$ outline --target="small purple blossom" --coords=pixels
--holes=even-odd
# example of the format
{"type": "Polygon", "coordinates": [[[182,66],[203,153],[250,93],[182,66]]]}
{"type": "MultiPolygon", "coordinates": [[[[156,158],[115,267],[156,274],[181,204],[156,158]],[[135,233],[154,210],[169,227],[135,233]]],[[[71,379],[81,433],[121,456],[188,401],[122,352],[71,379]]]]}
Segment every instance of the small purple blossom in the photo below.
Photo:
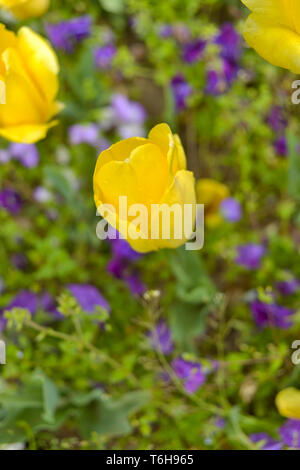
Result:
{"type": "Polygon", "coordinates": [[[239,61],[241,53],[241,40],[240,36],[234,28],[231,23],[225,23],[222,27],[219,33],[215,39],[215,43],[221,47],[221,57],[226,60],[234,63],[239,61]]]}
{"type": "Polygon", "coordinates": [[[236,199],[232,198],[228,198],[224,200],[223,200],[220,207],[221,212],[223,216],[227,221],[232,222],[239,222],[242,216],[242,211],[241,204],[236,199]]]}
{"type": "Polygon", "coordinates": [[[145,121],[147,116],[146,112],[144,108],[140,103],[133,101],[129,100],[128,97],[122,94],[118,93],[113,96],[111,103],[113,109],[117,118],[123,123],[130,123],[143,124],[145,121]]]}
{"type": "Polygon", "coordinates": [[[216,417],[215,424],[216,427],[220,429],[224,429],[224,428],[226,424],[226,422],[224,418],[220,417],[216,417]]]}
{"type": "Polygon", "coordinates": [[[22,203],[19,195],[16,191],[7,188],[1,191],[0,192],[0,207],[4,208],[6,210],[13,215],[18,214],[20,211],[22,203]]]}
{"type": "Polygon", "coordinates": [[[92,20],[90,16],[84,16],[80,17],[54,24],[47,24],[46,29],[47,33],[52,43],[57,49],[61,49],[67,53],[72,53],[74,50],[76,44],[82,42],[86,38],[90,36],[91,32],[92,20]]]}
{"type": "Polygon", "coordinates": [[[78,145],[82,143],[85,143],[95,147],[99,146],[99,127],[96,123],[86,124],[87,125],[80,124],[76,124],[70,127],[69,127],[68,131],[70,143],[73,145],[78,145]]]}
{"type": "Polygon", "coordinates": [[[283,442],[286,446],[291,448],[298,449],[300,450],[300,420],[294,419],[288,419],[285,423],[280,429],[279,432],[283,442]]]}
{"type": "Polygon", "coordinates": [[[290,280],[277,282],[276,287],[280,293],[281,295],[285,296],[292,295],[299,290],[300,286],[300,283],[298,279],[292,279],[290,280]]]}
{"type": "Polygon", "coordinates": [[[274,148],[277,156],[282,156],[286,157],[288,154],[288,147],[287,140],[285,136],[281,136],[277,138],[274,143],[274,148]]]}
{"type": "Polygon", "coordinates": [[[92,285],[86,284],[71,284],[67,286],[71,293],[75,298],[79,304],[82,308],[84,310],[89,313],[94,313],[97,306],[101,307],[108,312],[110,311],[110,307],[108,302],[102,295],[97,288],[92,285]]]}
{"type": "Polygon", "coordinates": [[[274,303],[269,303],[263,302],[257,299],[258,300],[253,301],[250,306],[253,317],[257,325],[262,328],[264,327],[273,326],[283,329],[289,328],[292,324],[290,317],[294,314],[293,310],[287,308],[274,303]]]}
{"type": "Polygon", "coordinates": [[[172,339],[171,332],[165,320],[160,320],[155,329],[148,334],[149,340],[150,338],[152,348],[161,352],[166,355],[171,354],[174,348],[174,344],[172,339]]]}
{"type": "Polygon", "coordinates": [[[176,106],[177,111],[179,111],[183,110],[186,106],[186,101],[188,97],[192,94],[192,88],[181,74],[178,74],[173,78],[171,82],[171,86],[176,106]]]}
{"type": "Polygon", "coordinates": [[[282,442],[277,441],[270,436],[269,434],[262,432],[258,433],[254,433],[250,435],[250,438],[253,443],[258,444],[258,443],[262,445],[261,450],[281,450],[283,446],[282,442]]]}
{"type": "Polygon", "coordinates": [[[7,163],[11,160],[11,156],[8,150],[7,149],[5,150],[1,149],[0,152],[0,163],[3,164],[7,163]]]}
{"type": "Polygon", "coordinates": [[[201,39],[197,39],[195,40],[185,44],[183,48],[183,60],[188,64],[192,64],[198,61],[202,56],[206,46],[206,41],[205,41],[201,39]]]}
{"type": "Polygon", "coordinates": [[[0,331],[5,329],[7,321],[3,316],[5,311],[9,311],[15,308],[20,308],[27,309],[33,316],[36,312],[38,307],[38,298],[36,294],[28,290],[23,290],[18,293],[10,303],[10,304],[3,308],[0,312],[0,331]]]}
{"type": "Polygon", "coordinates": [[[39,203],[46,203],[52,200],[52,193],[47,189],[44,187],[40,186],[36,188],[35,187],[33,194],[34,199],[39,203]]]}
{"type": "Polygon", "coordinates": [[[175,373],[184,383],[184,387],[187,393],[192,394],[196,392],[206,381],[206,376],[201,365],[199,363],[185,360],[181,357],[172,360],[172,366],[175,373]]]}
{"type": "Polygon", "coordinates": [[[140,273],[134,272],[132,273],[124,276],[123,279],[133,296],[141,296],[145,293],[147,289],[145,285],[141,280],[139,274],[140,273]]]}
{"type": "Polygon", "coordinates": [[[107,266],[107,271],[111,273],[115,277],[124,281],[133,295],[138,296],[143,295],[146,290],[146,286],[141,280],[138,272],[136,269],[132,270],[132,264],[140,259],[142,255],[133,250],[127,241],[121,237],[118,231],[111,227],[108,228],[108,239],[111,245],[113,257],[109,262],[107,266]]]}
{"type": "Polygon", "coordinates": [[[41,295],[39,300],[40,308],[51,315],[55,318],[58,319],[62,319],[64,318],[62,314],[57,310],[57,305],[54,299],[49,293],[45,292],[44,291],[41,295]]]}
{"type": "Polygon", "coordinates": [[[132,261],[136,261],[140,259],[142,255],[134,250],[133,250],[128,241],[121,237],[119,233],[114,229],[110,228],[108,236],[109,236],[109,240],[111,244],[112,251],[115,257],[132,262],[132,261]]]}
{"type": "Polygon", "coordinates": [[[236,263],[242,266],[247,269],[252,270],[259,269],[261,262],[262,258],[266,252],[266,248],[262,245],[252,243],[244,245],[237,247],[238,255],[236,259],[236,263]]]}
{"type": "Polygon", "coordinates": [[[173,26],[172,25],[164,24],[166,25],[162,25],[159,29],[159,33],[160,37],[164,38],[165,39],[172,37],[174,32],[173,30],[173,26]]]}
{"type": "Polygon", "coordinates": [[[117,49],[115,45],[111,43],[112,44],[107,44],[99,47],[94,50],[94,58],[95,64],[99,69],[104,70],[110,69],[114,58],[117,52],[117,49]]]}
{"type": "Polygon", "coordinates": [[[19,161],[24,167],[29,168],[34,168],[38,166],[39,162],[39,152],[36,145],[32,144],[12,143],[8,149],[9,154],[10,153],[11,157],[19,161]]]}
{"type": "Polygon", "coordinates": [[[26,267],[28,263],[28,260],[26,256],[22,253],[14,253],[11,258],[12,265],[17,269],[23,271],[26,267]]]}
{"type": "Polygon", "coordinates": [[[226,85],[223,78],[216,70],[209,69],[206,75],[206,83],[205,92],[208,96],[209,95],[217,96],[225,92],[226,88],[226,85]]]}
{"type": "Polygon", "coordinates": [[[56,304],[51,295],[44,291],[40,296],[31,291],[26,289],[20,291],[13,299],[8,306],[4,307],[0,312],[0,331],[4,329],[6,325],[6,320],[3,316],[4,311],[9,311],[15,308],[20,308],[27,309],[33,316],[40,309],[58,318],[62,317],[60,313],[56,310],[56,304]]]}
{"type": "Polygon", "coordinates": [[[285,130],[287,126],[287,120],[282,108],[279,106],[273,106],[271,109],[269,114],[267,118],[267,121],[272,130],[277,133],[281,132],[285,130]]]}
{"type": "Polygon", "coordinates": [[[239,61],[241,53],[241,42],[240,37],[231,24],[228,23],[223,25],[219,33],[215,39],[215,43],[221,47],[220,55],[221,65],[219,71],[211,68],[207,71],[205,94],[217,96],[227,92],[237,77],[239,69],[239,61]]]}

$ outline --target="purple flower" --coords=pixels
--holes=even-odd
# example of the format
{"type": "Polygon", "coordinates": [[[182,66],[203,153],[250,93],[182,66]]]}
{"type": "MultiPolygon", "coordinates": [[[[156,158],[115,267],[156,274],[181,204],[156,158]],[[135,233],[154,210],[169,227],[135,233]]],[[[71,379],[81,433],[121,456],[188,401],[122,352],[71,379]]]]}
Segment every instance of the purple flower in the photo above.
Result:
{"type": "Polygon", "coordinates": [[[12,214],[16,214],[20,212],[21,207],[22,203],[21,204],[21,199],[18,193],[11,189],[5,189],[1,191],[0,192],[0,206],[12,214]]]}
{"type": "Polygon", "coordinates": [[[287,140],[285,136],[281,136],[277,138],[274,143],[274,148],[276,152],[277,156],[282,156],[286,157],[288,154],[288,147],[287,140]]]}
{"type": "Polygon", "coordinates": [[[21,290],[10,303],[9,305],[3,308],[0,312],[0,331],[5,329],[7,321],[3,316],[5,311],[9,311],[15,308],[20,308],[27,309],[33,316],[36,312],[38,307],[38,299],[37,295],[32,292],[28,290],[21,290]]]}
{"type": "Polygon", "coordinates": [[[91,31],[92,21],[89,16],[84,16],[54,24],[49,24],[46,26],[46,30],[49,37],[54,46],[55,47],[69,53],[73,52],[75,45],[90,36],[91,31]]]}
{"type": "Polygon", "coordinates": [[[108,263],[106,268],[108,272],[118,279],[122,279],[125,271],[127,267],[127,261],[124,259],[116,257],[113,257],[108,263]]]}
{"type": "Polygon", "coordinates": [[[26,256],[22,253],[16,253],[12,255],[11,260],[12,264],[16,269],[20,270],[24,270],[26,267],[28,263],[28,260],[26,256]]]}
{"type": "Polygon", "coordinates": [[[216,417],[215,424],[216,427],[220,429],[224,429],[224,428],[226,424],[226,422],[224,418],[220,417],[216,417]]]}
{"type": "Polygon", "coordinates": [[[180,73],[173,78],[171,82],[171,86],[176,106],[177,111],[179,111],[183,110],[186,106],[186,101],[188,97],[192,94],[192,88],[180,73]]]}
{"type": "Polygon", "coordinates": [[[276,287],[279,291],[281,295],[286,296],[291,295],[298,291],[300,287],[300,282],[296,279],[292,279],[288,281],[281,281],[276,284],[276,287]]]}
{"type": "Polygon", "coordinates": [[[226,59],[221,59],[222,61],[220,70],[209,69],[206,75],[206,82],[205,93],[209,95],[217,96],[222,94],[228,91],[237,76],[239,68],[236,64],[231,62],[226,59]]]}
{"type": "Polygon", "coordinates": [[[36,312],[38,307],[38,298],[36,294],[28,290],[21,290],[17,295],[5,309],[6,310],[11,310],[14,308],[23,308],[29,310],[29,311],[33,316],[36,312]]]}
{"type": "Polygon", "coordinates": [[[250,306],[253,317],[256,323],[259,327],[263,327],[274,326],[283,329],[289,328],[292,324],[290,318],[294,313],[292,310],[274,303],[269,304],[261,301],[257,299],[258,300],[253,301],[250,306]]]}
{"type": "Polygon", "coordinates": [[[82,143],[85,143],[95,147],[99,146],[99,128],[97,124],[92,123],[87,125],[77,124],[69,127],[68,131],[70,143],[73,145],[78,145],[82,143]]]}
{"type": "Polygon", "coordinates": [[[285,423],[279,430],[280,435],[284,444],[288,447],[290,447],[296,449],[300,449],[300,420],[294,419],[288,419],[285,423]]]}
{"type": "Polygon", "coordinates": [[[209,95],[217,96],[225,92],[226,88],[226,85],[223,78],[216,70],[211,70],[207,71],[206,78],[206,82],[205,93],[209,95]]]}
{"type": "Polygon", "coordinates": [[[49,293],[45,292],[44,291],[41,295],[39,302],[40,306],[41,309],[50,314],[57,319],[62,319],[64,318],[62,314],[57,310],[57,305],[54,299],[49,293]]]}
{"type": "Polygon", "coordinates": [[[142,124],[145,122],[147,116],[145,110],[141,104],[134,101],[130,101],[125,95],[117,93],[113,97],[111,103],[113,109],[115,114],[116,118],[123,123],[127,123],[142,124]]]}
{"type": "Polygon", "coordinates": [[[6,324],[6,320],[3,316],[3,312],[11,310],[14,308],[23,308],[29,310],[32,316],[40,309],[44,310],[44,311],[53,315],[57,318],[62,318],[62,315],[58,312],[56,308],[56,304],[53,298],[48,293],[44,292],[39,296],[31,291],[29,290],[21,290],[14,298],[9,305],[4,308],[0,311],[0,331],[5,328],[6,324]]]}
{"type": "Polygon", "coordinates": [[[139,274],[136,272],[124,276],[123,279],[127,285],[127,286],[132,294],[132,295],[136,296],[140,296],[144,294],[145,293],[147,289],[145,285],[141,280],[139,274]]]}
{"type": "Polygon", "coordinates": [[[11,160],[11,156],[7,149],[5,150],[1,149],[0,152],[0,163],[3,164],[4,164],[10,161],[11,160]]]}
{"type": "Polygon", "coordinates": [[[150,340],[152,348],[161,352],[166,355],[171,354],[174,348],[174,344],[171,336],[171,332],[165,320],[161,320],[155,328],[155,330],[147,334],[150,340]]]}
{"type": "Polygon", "coordinates": [[[206,42],[204,40],[200,39],[196,39],[196,40],[190,42],[184,45],[183,50],[183,60],[188,64],[192,64],[198,61],[201,57],[202,56],[206,46],[206,42]]]}
{"type": "Polygon", "coordinates": [[[40,186],[34,189],[33,196],[35,200],[36,201],[40,203],[46,203],[52,200],[52,195],[50,191],[44,187],[40,186]]]}
{"type": "Polygon", "coordinates": [[[267,249],[262,245],[249,243],[249,244],[244,245],[237,247],[238,255],[236,259],[236,263],[242,266],[247,269],[252,270],[260,269],[261,260],[265,253],[267,249]]]}
{"type": "Polygon", "coordinates": [[[133,295],[138,296],[143,295],[147,288],[141,280],[137,270],[133,270],[131,264],[140,259],[142,255],[133,250],[127,241],[121,237],[117,230],[112,227],[109,227],[108,232],[108,236],[112,249],[113,256],[107,266],[107,271],[111,273],[115,277],[124,281],[133,295]]]}
{"type": "Polygon", "coordinates": [[[230,88],[233,83],[236,79],[238,75],[239,67],[238,65],[226,59],[223,59],[223,71],[225,80],[227,85],[227,89],[230,88]]]}
{"type": "Polygon", "coordinates": [[[287,120],[284,114],[283,109],[279,106],[273,106],[271,109],[267,119],[267,121],[272,130],[276,132],[281,132],[285,130],[287,126],[287,120]]]}
{"type": "Polygon", "coordinates": [[[91,313],[95,313],[95,308],[98,306],[104,308],[108,312],[110,311],[110,307],[106,299],[102,295],[97,288],[92,285],[86,284],[71,284],[67,286],[71,293],[75,298],[84,311],[91,313]]]}
{"type": "Polygon", "coordinates": [[[180,357],[173,360],[172,365],[174,371],[178,378],[182,379],[184,383],[184,387],[187,393],[192,394],[196,392],[206,381],[206,376],[203,371],[202,366],[198,363],[185,360],[180,357]]]}
{"type": "Polygon", "coordinates": [[[172,25],[164,24],[166,25],[162,25],[159,30],[159,34],[162,38],[166,39],[172,37],[173,35],[173,27],[172,25]]]}
{"type": "Polygon", "coordinates": [[[226,60],[232,62],[236,62],[240,59],[241,51],[241,39],[238,33],[230,23],[225,23],[222,27],[219,33],[215,39],[215,43],[221,47],[221,57],[226,60]]]}
{"type": "Polygon", "coordinates": [[[228,198],[222,201],[220,208],[221,212],[225,219],[230,222],[239,222],[242,216],[242,211],[240,203],[235,199],[233,198],[228,198]]]}
{"type": "Polygon", "coordinates": [[[110,68],[112,64],[114,58],[117,52],[117,47],[113,44],[106,44],[106,45],[99,47],[94,50],[94,55],[95,65],[102,70],[106,70],[110,68]]]}
{"type": "Polygon", "coordinates": [[[266,433],[262,432],[258,433],[254,433],[250,435],[250,438],[253,443],[259,443],[262,445],[261,450],[281,450],[283,446],[282,442],[277,441],[271,437],[271,436],[266,433]]]}
{"type": "Polygon", "coordinates": [[[127,240],[120,238],[120,234],[115,230],[114,229],[110,229],[109,234],[109,240],[111,244],[112,248],[112,251],[115,257],[125,260],[130,261],[136,261],[140,259],[142,255],[139,253],[132,249],[127,240]]]}
{"type": "Polygon", "coordinates": [[[39,152],[36,146],[32,144],[12,143],[8,149],[8,152],[11,154],[12,158],[19,160],[22,165],[27,168],[32,168],[36,167],[39,163],[39,152]]]}

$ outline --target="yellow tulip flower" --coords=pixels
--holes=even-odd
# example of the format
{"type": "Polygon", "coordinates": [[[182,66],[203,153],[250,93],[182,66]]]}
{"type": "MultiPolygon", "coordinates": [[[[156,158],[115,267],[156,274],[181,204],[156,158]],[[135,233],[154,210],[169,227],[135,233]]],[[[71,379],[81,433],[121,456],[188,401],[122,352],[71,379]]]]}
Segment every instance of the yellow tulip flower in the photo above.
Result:
{"type": "Polygon", "coordinates": [[[197,203],[200,204],[204,204],[205,208],[205,221],[208,227],[216,227],[221,223],[223,219],[220,213],[220,208],[221,204],[225,199],[229,197],[229,191],[227,186],[216,181],[211,179],[199,179],[196,185],[197,203]]]}
{"type": "Polygon", "coordinates": [[[291,387],[282,390],[277,394],[276,399],[276,405],[280,414],[285,417],[292,419],[300,419],[300,390],[291,387]]]}
{"type": "MultiPolygon", "coordinates": [[[[146,208],[148,216],[151,212],[152,205],[156,205],[160,209],[175,205],[183,210],[185,205],[190,205],[193,209],[190,222],[194,226],[196,218],[195,206],[196,202],[195,187],[195,182],[193,173],[186,170],[186,159],[184,151],[178,136],[173,134],[167,124],[159,124],[150,131],[148,138],[133,137],[112,145],[109,149],[102,152],[98,159],[94,175],[94,193],[96,206],[100,214],[127,239],[133,249],[139,252],[147,252],[164,248],[175,248],[185,243],[187,239],[183,236],[180,240],[174,236],[174,226],[178,221],[175,216],[171,222],[170,239],[165,238],[160,230],[157,237],[153,237],[150,231],[150,220],[148,219],[146,234],[141,230],[141,238],[137,239],[133,238],[130,233],[134,223],[133,217],[126,214],[120,216],[120,197],[126,196],[128,207],[138,204],[146,208]],[[99,208],[104,204],[112,206],[117,214],[117,219],[112,214],[99,208]]],[[[184,217],[184,209],[181,216],[184,217]]]]}
{"type": "Polygon", "coordinates": [[[0,0],[0,7],[3,7],[12,12],[16,18],[23,20],[30,18],[33,18],[41,16],[48,10],[49,6],[50,0],[0,0]]]}
{"type": "Polygon", "coordinates": [[[61,104],[55,101],[58,90],[58,77],[59,67],[55,53],[45,40],[29,28],[22,26],[17,35],[5,29],[4,25],[0,24],[0,80],[5,86],[5,104],[0,104],[0,136],[14,142],[25,143],[34,143],[45,137],[49,128],[55,125],[57,121],[49,121],[61,108],[61,104]]]}
{"type": "Polygon", "coordinates": [[[244,36],[249,45],[255,49],[262,57],[273,65],[285,68],[295,73],[300,73],[300,2],[296,0],[289,1],[285,0],[241,0],[252,12],[246,22],[244,30],[244,36]]]}

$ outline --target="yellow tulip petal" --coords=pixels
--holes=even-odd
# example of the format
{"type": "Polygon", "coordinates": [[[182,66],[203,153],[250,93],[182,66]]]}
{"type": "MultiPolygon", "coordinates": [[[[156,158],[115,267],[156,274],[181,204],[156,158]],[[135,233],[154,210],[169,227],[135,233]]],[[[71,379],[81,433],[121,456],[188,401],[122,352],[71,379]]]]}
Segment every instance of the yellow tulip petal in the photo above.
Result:
{"type": "Polygon", "coordinates": [[[58,121],[53,121],[47,124],[25,125],[15,126],[4,128],[0,128],[0,136],[5,138],[13,142],[22,143],[33,144],[46,137],[48,130],[56,125],[57,125],[58,121]]]}
{"type": "Polygon", "coordinates": [[[148,142],[145,138],[134,137],[132,138],[126,139],[117,143],[112,145],[109,149],[103,151],[98,158],[96,165],[95,171],[95,175],[97,174],[101,167],[108,163],[112,161],[123,161],[129,158],[133,150],[144,144],[148,142]]]}
{"type": "Polygon", "coordinates": [[[300,390],[290,387],[292,388],[287,388],[278,393],[276,397],[276,405],[280,414],[285,417],[293,419],[300,419],[300,390]]]}
{"type": "Polygon", "coordinates": [[[44,39],[29,28],[23,27],[19,30],[17,38],[18,44],[18,49],[23,57],[28,73],[30,74],[42,96],[50,103],[56,96],[58,91],[58,81],[59,65],[55,53],[44,39]]]}
{"type": "Polygon", "coordinates": [[[47,108],[45,108],[45,103],[29,76],[27,75],[22,62],[16,50],[9,47],[3,54],[3,59],[6,69],[5,83],[6,87],[6,104],[0,106],[0,126],[13,126],[25,124],[33,124],[45,121],[47,120],[47,108]]]}
{"type": "Polygon", "coordinates": [[[119,212],[119,198],[122,196],[127,196],[128,206],[136,203],[140,203],[142,199],[142,195],[138,191],[137,179],[133,169],[128,163],[117,161],[112,161],[101,167],[94,178],[94,185],[96,204],[100,203],[111,204],[115,207],[117,212],[119,212]]]}
{"type": "Polygon", "coordinates": [[[148,205],[154,203],[158,203],[164,193],[168,179],[168,165],[165,157],[158,146],[150,143],[138,147],[132,152],[129,163],[136,175],[138,188],[139,193],[143,195],[143,202],[148,205]]]}
{"type": "Polygon", "coordinates": [[[259,14],[266,18],[270,19],[272,23],[274,23],[288,27],[290,27],[293,23],[290,22],[290,9],[287,5],[287,2],[280,0],[241,0],[244,5],[250,10],[254,13],[259,14]]]}
{"type": "Polygon", "coordinates": [[[5,66],[2,59],[2,55],[3,53],[7,48],[15,46],[17,40],[15,34],[12,32],[7,30],[3,24],[0,24],[0,74],[3,76],[5,73],[5,66]]]}
{"type": "Polygon", "coordinates": [[[38,17],[45,13],[49,7],[50,0],[3,0],[5,1],[0,1],[0,5],[6,6],[7,8],[11,10],[14,15],[18,18],[23,20],[25,19],[38,17]]]}
{"type": "Polygon", "coordinates": [[[269,19],[255,13],[253,13],[247,19],[244,30],[244,36],[249,45],[255,49],[263,58],[273,64],[273,65],[285,68],[295,73],[300,73],[300,36],[295,32],[282,26],[274,24],[269,19]]]}
{"type": "Polygon", "coordinates": [[[181,142],[180,138],[176,133],[174,136],[175,141],[175,145],[177,156],[177,168],[175,171],[175,173],[180,170],[185,170],[187,166],[187,164],[185,152],[181,142]]]}
{"type": "MultiPolygon", "coordinates": [[[[196,217],[196,202],[195,183],[195,179],[193,173],[185,170],[181,170],[176,174],[173,182],[164,195],[159,204],[166,204],[170,206],[177,204],[182,205],[182,214],[184,217],[184,204],[191,204],[195,208],[194,215],[194,221],[196,217]]],[[[166,240],[157,240],[157,245],[156,249],[165,248],[176,248],[180,246],[187,241],[183,238],[179,240],[174,239],[166,240]]],[[[172,223],[171,228],[171,234],[174,228],[174,223],[172,223]]]]}

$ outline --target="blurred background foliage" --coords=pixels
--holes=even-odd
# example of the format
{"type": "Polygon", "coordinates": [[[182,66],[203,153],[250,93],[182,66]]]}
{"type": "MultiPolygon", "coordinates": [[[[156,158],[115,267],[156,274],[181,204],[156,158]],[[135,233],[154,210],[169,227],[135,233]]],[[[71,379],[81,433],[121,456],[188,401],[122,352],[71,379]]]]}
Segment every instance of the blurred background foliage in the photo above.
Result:
{"type": "MultiPolygon", "coordinates": [[[[58,124],[38,146],[39,164],[29,166],[14,157],[0,164],[0,190],[13,190],[21,205],[15,212],[2,202],[0,210],[0,303],[2,319],[6,318],[2,336],[7,345],[7,364],[0,367],[0,444],[19,443],[29,449],[238,449],[256,448],[250,437],[252,433],[266,432],[275,438],[283,420],[276,411],[273,399],[280,389],[289,385],[299,386],[300,369],[291,362],[291,343],[300,337],[299,289],[289,296],[280,296],[275,283],[300,278],[299,248],[300,202],[299,130],[298,107],[291,104],[291,85],[295,77],[266,63],[240,40],[241,50],[234,79],[208,92],[209,72],[221,73],[220,46],[214,41],[224,24],[231,24],[239,36],[246,11],[240,1],[210,0],[88,0],[51,0],[51,6],[45,17],[25,23],[46,37],[48,25],[89,14],[93,22],[90,34],[68,54],[54,45],[60,64],[60,99],[65,105],[58,124]],[[242,208],[242,218],[234,224],[224,219],[215,227],[207,227],[204,249],[199,253],[183,251],[151,253],[136,260],[126,259],[126,275],[116,276],[109,263],[117,257],[112,244],[96,239],[97,218],[92,195],[92,177],[96,159],[102,148],[139,129],[145,133],[158,122],[166,122],[180,135],[187,153],[188,165],[198,178],[209,178],[224,184],[242,208]],[[276,302],[293,312],[290,328],[281,328],[271,322],[257,325],[251,304],[257,298],[266,305],[276,302]],[[101,305],[88,314],[85,305],[67,288],[72,284],[94,286],[110,305],[110,313],[101,305]],[[262,244],[266,251],[257,269],[247,269],[236,261],[237,248],[250,243],[262,244]],[[46,291],[55,302],[55,315],[41,302],[33,313],[27,305],[13,301],[24,289],[41,297],[46,291]],[[180,357],[188,364],[194,364],[192,374],[203,373],[203,381],[191,394],[183,382],[191,372],[176,372],[175,360],[180,357]],[[117,94],[128,97],[129,119],[123,123],[114,115],[112,101],[117,94]],[[80,141],[78,129],[71,133],[72,125],[98,125],[97,143],[88,144],[86,136],[80,141]],[[197,40],[206,41],[205,52],[192,62],[183,56],[187,44],[197,40]],[[105,65],[95,64],[95,49],[109,45],[116,47],[111,58],[104,53],[105,65]],[[276,107],[284,117],[285,124],[277,130],[270,123],[270,114],[276,107]],[[163,352],[166,335],[157,329],[163,318],[173,347],[163,352]],[[174,77],[185,79],[176,95],[174,77]],[[141,108],[130,107],[131,102],[139,102],[145,113],[145,121],[141,116],[141,108]],[[184,106],[177,104],[184,93],[184,106]]],[[[20,26],[4,14],[2,20],[14,31],[20,26]]],[[[7,142],[1,141],[1,152],[9,151],[7,142]]]]}

